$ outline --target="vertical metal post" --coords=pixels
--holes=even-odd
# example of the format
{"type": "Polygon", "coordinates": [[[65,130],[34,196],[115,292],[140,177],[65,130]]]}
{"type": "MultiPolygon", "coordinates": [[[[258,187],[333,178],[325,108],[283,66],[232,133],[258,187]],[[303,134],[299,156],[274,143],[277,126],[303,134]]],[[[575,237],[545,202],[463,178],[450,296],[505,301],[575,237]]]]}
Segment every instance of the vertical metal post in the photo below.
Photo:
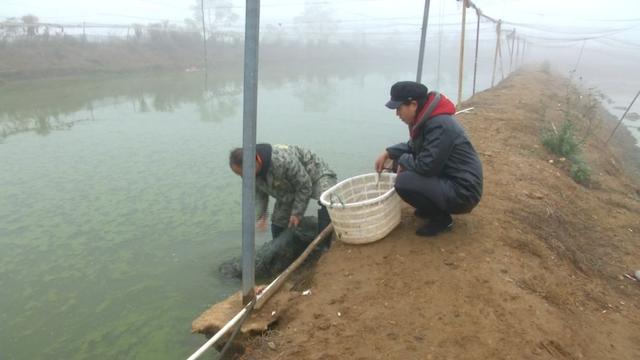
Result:
{"type": "Polygon", "coordinates": [[[609,141],[610,141],[617,129],[620,125],[624,119],[628,112],[631,108],[637,99],[640,95],[640,91],[638,91],[638,92],[621,117],[615,128],[613,130],[610,135],[606,141],[607,145],[609,141]]]}
{"type": "Polygon", "coordinates": [[[427,27],[428,23],[430,0],[425,0],[425,3],[423,17],[423,22],[421,35],[419,55],[416,82],[420,83],[421,79],[423,64],[424,53],[426,38],[427,27]]]}
{"type": "Polygon", "coordinates": [[[442,30],[443,26],[442,25],[443,12],[444,12],[443,2],[441,0],[440,4],[439,19],[438,42],[438,56],[436,74],[437,72],[436,89],[440,89],[441,70],[442,46],[443,31],[442,30]]]}
{"type": "Polygon", "coordinates": [[[255,296],[255,224],[256,220],[255,213],[255,179],[256,157],[256,128],[257,106],[258,64],[260,0],[246,0],[245,40],[244,51],[243,137],[242,216],[242,292],[243,304],[249,303],[255,296]]]}
{"type": "Polygon", "coordinates": [[[464,52],[464,48],[466,21],[466,11],[468,4],[468,0],[463,0],[462,24],[461,36],[460,51],[459,72],[458,87],[458,91],[457,104],[461,104],[462,92],[462,82],[463,72],[464,52]]]}
{"type": "Polygon", "coordinates": [[[517,38],[516,41],[516,49],[515,56],[516,70],[519,66],[520,50],[520,38],[517,38]]]}
{"type": "Polygon", "coordinates": [[[475,54],[474,66],[473,85],[472,95],[475,95],[476,89],[477,67],[478,61],[479,39],[480,22],[480,18],[481,14],[479,9],[475,8],[477,17],[476,39],[475,54]]]}
{"type": "Polygon", "coordinates": [[[497,61],[499,52],[500,52],[500,46],[501,26],[501,20],[498,20],[498,22],[496,28],[496,33],[497,37],[496,42],[496,46],[494,58],[493,70],[492,74],[491,87],[493,87],[495,82],[495,77],[497,61]]]}
{"type": "Polygon", "coordinates": [[[584,40],[580,50],[578,58],[574,67],[573,72],[576,72],[580,63],[583,53],[584,48],[586,43],[586,40],[584,40]]]}
{"type": "Polygon", "coordinates": [[[512,71],[513,60],[515,49],[516,29],[513,29],[513,30],[511,34],[511,44],[509,49],[510,53],[510,57],[509,70],[510,74],[512,71]]]}
{"type": "Polygon", "coordinates": [[[204,0],[200,0],[200,15],[202,15],[202,49],[204,52],[204,65],[205,77],[207,73],[207,66],[209,63],[207,60],[207,28],[205,24],[204,23],[204,0]]]}
{"type": "MultiPolygon", "coordinates": [[[[504,67],[502,55],[502,49],[501,51],[502,46],[502,42],[501,38],[502,34],[502,30],[499,34],[500,39],[498,49],[498,59],[500,67],[501,75],[501,80],[504,80],[504,67]]],[[[507,46],[508,48],[508,39],[506,39],[507,46]]]]}

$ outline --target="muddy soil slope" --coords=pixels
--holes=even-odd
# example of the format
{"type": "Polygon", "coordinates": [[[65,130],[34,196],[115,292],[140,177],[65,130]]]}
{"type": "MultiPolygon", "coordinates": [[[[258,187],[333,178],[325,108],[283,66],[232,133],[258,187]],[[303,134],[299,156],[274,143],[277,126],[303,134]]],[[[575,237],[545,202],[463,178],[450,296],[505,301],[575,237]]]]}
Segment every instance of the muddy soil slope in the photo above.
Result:
{"type": "MultiPolygon", "coordinates": [[[[569,84],[567,80],[542,71],[530,70],[515,73],[494,88],[477,94],[462,106],[476,108],[471,112],[459,116],[483,160],[485,184],[482,202],[470,215],[454,217],[455,225],[452,231],[435,238],[417,237],[414,232],[421,222],[413,217],[412,208],[403,208],[402,223],[385,239],[369,245],[347,245],[337,241],[318,263],[310,279],[297,290],[311,288],[311,295],[294,297],[285,307],[271,308],[268,303],[262,311],[280,311],[281,319],[273,330],[256,340],[244,355],[244,359],[640,359],[640,283],[623,275],[640,267],[640,188],[625,176],[611,149],[603,143],[612,124],[598,123],[585,145],[584,158],[592,170],[592,182],[584,187],[570,178],[568,161],[551,154],[541,144],[541,130],[552,123],[557,127],[564,115],[569,84]]],[[[587,130],[588,124],[579,124],[578,132],[587,130]]]]}

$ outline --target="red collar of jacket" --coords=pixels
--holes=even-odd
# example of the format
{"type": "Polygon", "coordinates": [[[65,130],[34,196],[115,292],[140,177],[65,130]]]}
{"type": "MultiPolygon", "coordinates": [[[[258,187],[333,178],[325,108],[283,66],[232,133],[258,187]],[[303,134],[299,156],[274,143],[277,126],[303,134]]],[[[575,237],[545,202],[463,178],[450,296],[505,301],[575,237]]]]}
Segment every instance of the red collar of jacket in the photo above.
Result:
{"type": "Polygon", "coordinates": [[[423,108],[416,117],[414,122],[410,127],[410,135],[411,139],[416,138],[424,124],[430,119],[439,115],[454,115],[456,111],[455,104],[443,94],[439,94],[435,92],[432,92],[428,94],[427,100],[423,108]],[[438,103],[434,103],[438,95],[440,95],[438,103]]]}

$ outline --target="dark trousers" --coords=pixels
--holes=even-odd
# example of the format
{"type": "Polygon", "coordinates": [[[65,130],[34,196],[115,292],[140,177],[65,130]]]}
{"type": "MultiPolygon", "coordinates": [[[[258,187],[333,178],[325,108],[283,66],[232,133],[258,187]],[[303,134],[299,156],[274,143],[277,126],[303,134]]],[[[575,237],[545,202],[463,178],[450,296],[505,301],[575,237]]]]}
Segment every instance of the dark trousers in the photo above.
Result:
{"type": "Polygon", "coordinates": [[[395,186],[396,191],[403,200],[415,208],[424,216],[431,218],[457,213],[450,205],[452,202],[450,198],[456,195],[449,180],[435,177],[426,177],[411,171],[404,171],[397,175],[395,186]]]}

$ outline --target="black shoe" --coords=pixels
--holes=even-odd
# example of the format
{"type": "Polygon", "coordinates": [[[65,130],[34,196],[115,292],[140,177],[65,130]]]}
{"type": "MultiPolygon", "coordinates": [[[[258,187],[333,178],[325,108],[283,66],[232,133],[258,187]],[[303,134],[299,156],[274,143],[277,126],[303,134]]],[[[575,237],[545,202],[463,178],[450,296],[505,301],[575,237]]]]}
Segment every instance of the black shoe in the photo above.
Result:
{"type": "Polygon", "coordinates": [[[420,236],[424,236],[428,237],[435,236],[441,232],[451,229],[453,222],[452,217],[448,214],[446,215],[431,219],[428,223],[417,229],[416,235],[420,236]]]}

